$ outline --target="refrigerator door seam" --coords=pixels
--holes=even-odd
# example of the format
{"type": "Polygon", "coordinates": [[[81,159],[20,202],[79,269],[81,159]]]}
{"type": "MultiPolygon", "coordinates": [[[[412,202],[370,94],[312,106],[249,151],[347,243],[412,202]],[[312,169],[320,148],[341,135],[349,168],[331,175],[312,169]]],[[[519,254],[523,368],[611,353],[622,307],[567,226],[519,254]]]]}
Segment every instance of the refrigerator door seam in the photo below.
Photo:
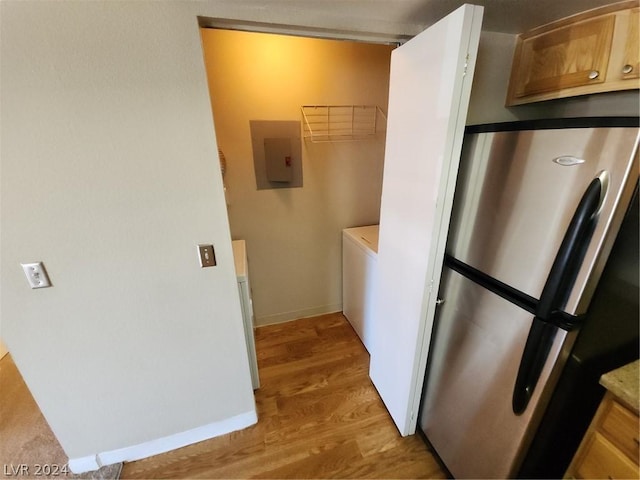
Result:
{"type": "Polygon", "coordinates": [[[448,254],[445,254],[444,265],[450,268],[468,279],[501,297],[513,304],[518,306],[535,316],[538,300],[521,291],[514,288],[475,268],[459,260],[448,254]]]}
{"type": "MultiPolygon", "coordinates": [[[[458,273],[473,282],[510,302],[535,316],[538,300],[526,294],[463,262],[446,253],[444,263],[445,266],[458,273]]],[[[571,331],[579,327],[585,316],[584,314],[578,315],[571,314],[559,309],[554,309],[547,318],[539,320],[567,331],[571,331]]],[[[444,303],[445,298],[439,298],[436,302],[437,305],[444,303]]]]}

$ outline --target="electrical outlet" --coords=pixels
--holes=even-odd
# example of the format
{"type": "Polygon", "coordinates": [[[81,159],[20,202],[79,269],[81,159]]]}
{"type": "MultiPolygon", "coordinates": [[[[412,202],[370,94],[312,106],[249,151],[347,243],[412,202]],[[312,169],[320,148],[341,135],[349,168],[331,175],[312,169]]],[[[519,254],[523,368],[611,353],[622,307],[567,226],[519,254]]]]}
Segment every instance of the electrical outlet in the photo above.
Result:
{"type": "Polygon", "coordinates": [[[216,266],[216,262],[214,249],[213,245],[207,245],[199,244],[198,247],[200,265],[202,268],[207,267],[216,266]]]}
{"type": "Polygon", "coordinates": [[[21,264],[29,284],[32,289],[50,287],[51,283],[43,263],[41,261],[36,263],[27,263],[21,264]]]}

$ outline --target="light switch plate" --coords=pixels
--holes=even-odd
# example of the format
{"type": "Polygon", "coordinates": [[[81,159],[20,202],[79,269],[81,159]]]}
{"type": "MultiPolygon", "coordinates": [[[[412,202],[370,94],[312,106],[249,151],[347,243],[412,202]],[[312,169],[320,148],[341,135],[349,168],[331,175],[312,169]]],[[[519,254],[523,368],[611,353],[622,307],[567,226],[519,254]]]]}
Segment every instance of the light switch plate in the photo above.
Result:
{"type": "Polygon", "coordinates": [[[34,263],[27,263],[21,264],[27,279],[31,288],[33,289],[51,287],[51,283],[43,263],[41,262],[34,263]]]}
{"type": "Polygon", "coordinates": [[[213,245],[199,244],[198,248],[200,264],[201,268],[215,266],[216,264],[215,253],[213,245]]]}

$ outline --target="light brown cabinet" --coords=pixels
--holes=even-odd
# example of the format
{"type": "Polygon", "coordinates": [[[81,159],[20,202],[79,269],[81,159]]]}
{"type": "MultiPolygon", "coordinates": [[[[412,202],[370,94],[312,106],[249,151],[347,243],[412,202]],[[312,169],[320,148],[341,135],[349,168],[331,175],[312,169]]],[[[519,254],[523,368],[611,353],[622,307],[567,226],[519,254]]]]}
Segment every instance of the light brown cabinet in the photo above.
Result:
{"type": "Polygon", "coordinates": [[[564,478],[589,479],[597,478],[608,479],[640,479],[640,473],[638,465],[639,439],[639,420],[638,415],[619,403],[611,393],[607,392],[564,478]]]}
{"type": "Polygon", "coordinates": [[[592,93],[640,88],[638,32],[639,12],[639,0],[631,0],[588,11],[535,29],[518,37],[513,63],[506,105],[508,106],[592,93]]]}

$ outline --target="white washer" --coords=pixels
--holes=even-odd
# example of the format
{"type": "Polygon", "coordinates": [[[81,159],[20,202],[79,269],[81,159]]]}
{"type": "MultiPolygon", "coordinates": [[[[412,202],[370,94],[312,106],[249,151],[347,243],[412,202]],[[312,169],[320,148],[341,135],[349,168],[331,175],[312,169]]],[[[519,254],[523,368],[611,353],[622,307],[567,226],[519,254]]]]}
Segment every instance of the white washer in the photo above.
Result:
{"type": "Polygon", "coordinates": [[[252,380],[253,390],[258,389],[260,385],[259,380],[257,359],[254,334],[254,317],[248,271],[248,263],[246,251],[246,245],[244,240],[234,240],[232,243],[237,280],[242,310],[246,344],[252,380]]]}
{"type": "Polygon", "coordinates": [[[379,225],[366,226],[344,229],[342,238],[343,252],[343,313],[359,336],[366,349],[371,353],[372,328],[374,291],[377,272],[377,258],[379,225]]]}

